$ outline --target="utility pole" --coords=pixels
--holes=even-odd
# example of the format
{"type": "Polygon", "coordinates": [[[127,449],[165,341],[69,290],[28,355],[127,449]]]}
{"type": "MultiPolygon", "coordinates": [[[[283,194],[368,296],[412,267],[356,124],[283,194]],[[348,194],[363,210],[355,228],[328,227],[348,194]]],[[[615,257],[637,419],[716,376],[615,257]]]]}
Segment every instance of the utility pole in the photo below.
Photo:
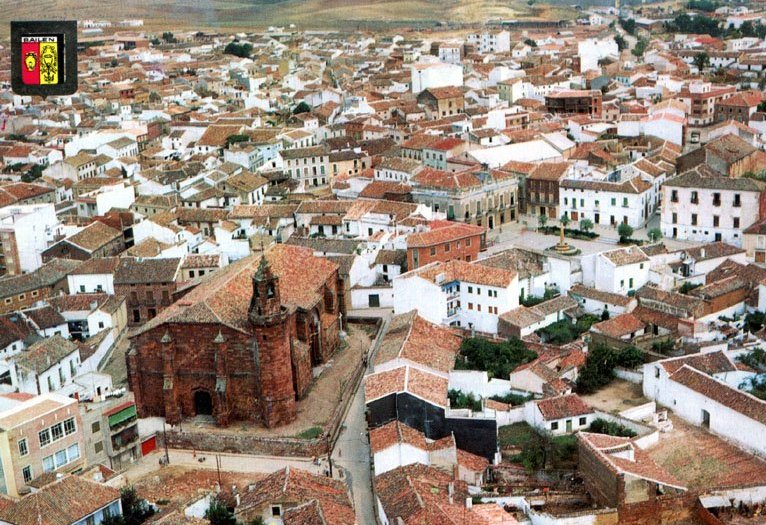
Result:
{"type": "Polygon", "coordinates": [[[329,468],[329,474],[332,479],[333,476],[333,470],[332,457],[331,438],[329,432],[326,435],[326,445],[327,453],[329,468]]]}
{"type": "Polygon", "coordinates": [[[168,446],[166,428],[166,424],[164,418],[163,420],[163,439],[165,451],[165,464],[169,466],[169,457],[168,446]]]}

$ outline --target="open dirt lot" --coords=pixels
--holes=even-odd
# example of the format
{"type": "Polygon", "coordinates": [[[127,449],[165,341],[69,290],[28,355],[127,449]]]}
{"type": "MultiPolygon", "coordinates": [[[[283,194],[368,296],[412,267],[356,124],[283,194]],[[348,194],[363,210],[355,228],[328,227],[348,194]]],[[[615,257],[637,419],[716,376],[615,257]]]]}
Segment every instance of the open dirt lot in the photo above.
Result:
{"type": "Polygon", "coordinates": [[[687,424],[676,417],[670,416],[675,430],[669,433],[661,433],[659,443],[646,451],[660,465],[687,485],[689,489],[710,489],[759,482],[766,482],[766,462],[701,429],[687,424]]]}
{"type": "Polygon", "coordinates": [[[636,384],[620,379],[616,379],[608,385],[594,394],[581,396],[584,401],[590,405],[605,412],[616,413],[648,402],[649,400],[644,397],[642,392],[641,385],[636,384]]]}

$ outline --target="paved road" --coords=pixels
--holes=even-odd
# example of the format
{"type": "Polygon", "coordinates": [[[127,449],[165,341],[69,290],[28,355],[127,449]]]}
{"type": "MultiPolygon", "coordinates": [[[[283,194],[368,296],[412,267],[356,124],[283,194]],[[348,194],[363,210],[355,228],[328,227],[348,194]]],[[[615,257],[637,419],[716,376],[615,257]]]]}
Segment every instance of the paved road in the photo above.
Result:
{"type": "MultiPolygon", "coordinates": [[[[362,381],[353,399],[343,424],[343,428],[337,441],[332,456],[334,465],[343,469],[352,490],[358,524],[372,525],[376,523],[374,508],[374,498],[372,486],[371,455],[367,434],[363,382],[362,381]]],[[[390,310],[381,313],[384,320],[381,333],[385,331],[391,316],[390,310]]],[[[375,348],[370,352],[368,371],[370,372],[379,339],[377,339],[375,348]]],[[[352,316],[356,312],[350,312],[352,316]]]]}

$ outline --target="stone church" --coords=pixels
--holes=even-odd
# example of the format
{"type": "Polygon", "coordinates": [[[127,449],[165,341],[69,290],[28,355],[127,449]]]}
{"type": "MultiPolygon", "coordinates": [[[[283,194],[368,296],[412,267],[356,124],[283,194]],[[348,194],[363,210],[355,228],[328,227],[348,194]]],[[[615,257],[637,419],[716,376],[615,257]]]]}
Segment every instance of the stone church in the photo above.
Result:
{"type": "Polygon", "coordinates": [[[211,415],[219,426],[224,426],[234,421],[251,421],[274,427],[288,423],[296,418],[296,401],[305,396],[312,382],[312,367],[327,362],[339,345],[339,294],[342,289],[336,264],[325,258],[314,256],[309,248],[277,244],[264,255],[254,255],[236,262],[213,273],[193,290],[148,322],[131,338],[127,361],[129,386],[134,393],[140,417],[161,416],[170,424],[176,424],[185,418],[200,415],[211,415]]]}

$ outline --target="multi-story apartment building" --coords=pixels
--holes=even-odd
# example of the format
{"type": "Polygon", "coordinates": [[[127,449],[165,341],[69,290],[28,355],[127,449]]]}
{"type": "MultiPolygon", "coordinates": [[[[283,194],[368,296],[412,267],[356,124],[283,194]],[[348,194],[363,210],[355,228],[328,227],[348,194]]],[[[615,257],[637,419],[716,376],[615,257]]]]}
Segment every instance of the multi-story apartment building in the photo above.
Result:
{"type": "Polygon", "coordinates": [[[139,438],[136,406],[131,393],[127,396],[113,397],[89,403],[81,403],[80,407],[85,445],[84,452],[89,464],[104,464],[117,472],[127,468],[141,457],[141,443],[139,438]]]}
{"type": "Polygon", "coordinates": [[[0,493],[14,497],[18,497],[22,488],[41,475],[50,472],[71,472],[81,469],[85,464],[82,427],[77,400],[55,394],[46,394],[39,396],[15,393],[16,394],[0,394],[0,476],[0,493]]]}
{"type": "Polygon", "coordinates": [[[330,178],[329,159],[329,154],[323,146],[317,146],[313,147],[287,149],[280,152],[284,163],[284,168],[291,178],[299,182],[305,187],[311,187],[324,186],[328,184],[330,178]]]}
{"type": "Polygon", "coordinates": [[[413,200],[418,203],[426,204],[437,212],[446,212],[448,219],[484,226],[491,230],[503,224],[517,220],[518,184],[517,178],[510,173],[498,170],[491,170],[475,172],[467,171],[455,173],[426,168],[411,179],[413,200]]]}
{"type": "Polygon", "coordinates": [[[466,40],[467,44],[475,47],[478,52],[483,54],[490,53],[510,53],[511,45],[510,32],[503,30],[488,30],[482,32],[469,34],[466,40]]]}
{"type": "Polygon", "coordinates": [[[766,183],[749,178],[731,178],[715,174],[704,165],[700,165],[696,169],[669,180],[663,186],[661,225],[663,236],[700,242],[722,241],[741,248],[743,241],[743,231],[748,228],[766,214],[766,183]]]}
{"type": "MultiPolygon", "coordinates": [[[[678,98],[681,102],[685,103],[688,109],[688,124],[691,126],[705,126],[714,122],[715,118],[715,108],[718,103],[732,96],[736,91],[736,86],[713,86],[710,82],[694,81],[680,91],[678,98]]],[[[691,141],[695,142],[693,135],[691,141]]]]}
{"type": "Polygon", "coordinates": [[[559,218],[560,182],[571,170],[570,164],[563,162],[542,162],[525,178],[525,200],[527,212],[534,215],[543,215],[553,219],[559,218]]]}

